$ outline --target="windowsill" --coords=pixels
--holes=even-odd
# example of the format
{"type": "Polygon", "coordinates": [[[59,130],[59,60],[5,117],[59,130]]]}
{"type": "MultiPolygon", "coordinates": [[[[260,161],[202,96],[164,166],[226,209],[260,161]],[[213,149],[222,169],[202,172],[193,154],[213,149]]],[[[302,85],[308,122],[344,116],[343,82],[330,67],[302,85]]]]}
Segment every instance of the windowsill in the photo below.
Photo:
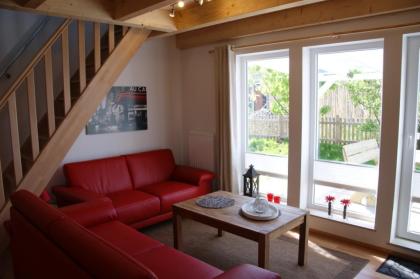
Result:
{"type": "Polygon", "coordinates": [[[396,237],[392,239],[391,238],[390,244],[399,246],[413,250],[418,251],[420,251],[420,243],[397,237],[396,237]]]}
{"type": "Polygon", "coordinates": [[[327,212],[315,209],[309,209],[310,211],[311,216],[313,216],[340,223],[348,225],[355,226],[371,230],[375,230],[375,226],[373,222],[371,222],[354,218],[350,217],[348,217],[344,220],[341,215],[335,214],[331,216],[329,216],[327,212]]]}

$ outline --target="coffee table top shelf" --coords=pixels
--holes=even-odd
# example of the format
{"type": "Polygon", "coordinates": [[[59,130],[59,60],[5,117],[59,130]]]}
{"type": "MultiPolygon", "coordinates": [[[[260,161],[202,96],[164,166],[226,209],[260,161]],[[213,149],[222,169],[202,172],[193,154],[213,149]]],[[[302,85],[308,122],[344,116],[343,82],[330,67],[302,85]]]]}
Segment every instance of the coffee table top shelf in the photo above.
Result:
{"type": "Polygon", "coordinates": [[[259,221],[248,219],[240,214],[242,205],[253,200],[253,198],[237,195],[223,191],[219,191],[208,194],[208,196],[223,196],[235,199],[235,204],[229,207],[220,209],[206,208],[201,207],[196,204],[196,201],[202,197],[192,199],[178,203],[173,206],[173,209],[185,216],[198,221],[206,221],[207,224],[217,226],[217,224],[223,223],[225,228],[230,227],[235,230],[235,227],[256,235],[264,236],[271,235],[274,231],[276,235],[289,230],[304,222],[304,218],[308,213],[308,211],[288,206],[279,205],[281,212],[281,216],[273,220],[267,221],[259,221]]]}

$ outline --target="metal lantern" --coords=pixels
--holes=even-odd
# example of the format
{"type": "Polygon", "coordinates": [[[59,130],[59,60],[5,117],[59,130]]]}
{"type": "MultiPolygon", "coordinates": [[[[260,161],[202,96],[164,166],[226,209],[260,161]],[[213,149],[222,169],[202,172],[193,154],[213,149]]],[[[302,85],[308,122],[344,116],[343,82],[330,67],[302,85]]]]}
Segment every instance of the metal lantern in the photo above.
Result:
{"type": "Polygon", "coordinates": [[[243,191],[245,196],[255,197],[259,192],[259,178],[260,174],[258,174],[253,165],[250,165],[249,168],[245,174],[243,174],[243,191]]]}

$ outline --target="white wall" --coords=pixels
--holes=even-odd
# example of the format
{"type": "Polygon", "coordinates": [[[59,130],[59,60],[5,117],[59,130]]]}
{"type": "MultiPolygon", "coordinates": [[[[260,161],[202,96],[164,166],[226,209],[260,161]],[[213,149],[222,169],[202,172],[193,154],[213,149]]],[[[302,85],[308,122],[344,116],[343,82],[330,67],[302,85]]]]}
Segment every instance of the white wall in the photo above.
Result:
{"type": "Polygon", "coordinates": [[[184,139],[183,143],[184,149],[183,158],[187,162],[188,133],[192,131],[197,132],[203,132],[215,134],[216,130],[216,125],[215,104],[216,100],[214,86],[214,72],[213,55],[208,51],[214,49],[211,45],[182,51],[181,54],[182,67],[180,71],[182,72],[182,86],[183,114],[182,119],[183,123],[184,139]]]}
{"type": "Polygon", "coordinates": [[[44,18],[44,16],[31,13],[18,12],[7,10],[0,9],[0,38],[7,38],[7,40],[2,40],[0,44],[0,63],[7,55],[16,45],[21,39],[40,19],[44,18]],[[13,34],[13,36],[10,35],[13,34]]]}
{"type": "MultiPolygon", "coordinates": [[[[181,88],[181,78],[179,70],[180,58],[180,53],[175,47],[174,37],[147,41],[144,45],[132,59],[114,85],[119,86],[147,86],[148,130],[98,135],[86,135],[84,130],[80,135],[66,156],[62,163],[87,160],[160,148],[171,148],[178,163],[182,163],[182,132],[181,113],[182,109],[181,88]]],[[[50,186],[65,183],[61,166],[50,182],[50,186]]]]}

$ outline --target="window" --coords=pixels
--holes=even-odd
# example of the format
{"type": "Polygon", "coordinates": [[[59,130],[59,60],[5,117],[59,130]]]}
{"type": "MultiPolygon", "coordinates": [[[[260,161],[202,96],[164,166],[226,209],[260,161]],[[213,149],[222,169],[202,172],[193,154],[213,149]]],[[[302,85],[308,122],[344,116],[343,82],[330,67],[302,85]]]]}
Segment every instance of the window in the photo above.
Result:
{"type": "Polygon", "coordinates": [[[310,74],[311,139],[310,162],[310,172],[309,207],[320,210],[326,211],[327,205],[324,196],[333,195],[336,199],[333,205],[333,213],[341,214],[343,207],[339,201],[345,198],[351,200],[348,216],[371,222],[375,219],[380,139],[382,104],[382,93],[383,41],[370,41],[368,42],[358,42],[335,45],[318,46],[305,49],[309,52],[310,74]]]}
{"type": "Polygon", "coordinates": [[[281,196],[282,201],[286,203],[287,195],[288,153],[289,118],[289,64],[288,51],[278,51],[267,53],[263,53],[239,56],[241,93],[243,100],[242,116],[243,144],[243,167],[244,171],[252,163],[260,174],[260,192],[264,194],[270,192],[281,196]]]}
{"type": "Polygon", "coordinates": [[[405,35],[404,42],[406,46],[405,61],[406,72],[405,83],[405,109],[402,151],[400,190],[397,220],[397,236],[403,238],[420,242],[420,147],[420,98],[419,100],[420,88],[419,82],[420,76],[420,72],[419,68],[420,60],[419,56],[420,48],[420,34],[415,35],[405,35]]]}

